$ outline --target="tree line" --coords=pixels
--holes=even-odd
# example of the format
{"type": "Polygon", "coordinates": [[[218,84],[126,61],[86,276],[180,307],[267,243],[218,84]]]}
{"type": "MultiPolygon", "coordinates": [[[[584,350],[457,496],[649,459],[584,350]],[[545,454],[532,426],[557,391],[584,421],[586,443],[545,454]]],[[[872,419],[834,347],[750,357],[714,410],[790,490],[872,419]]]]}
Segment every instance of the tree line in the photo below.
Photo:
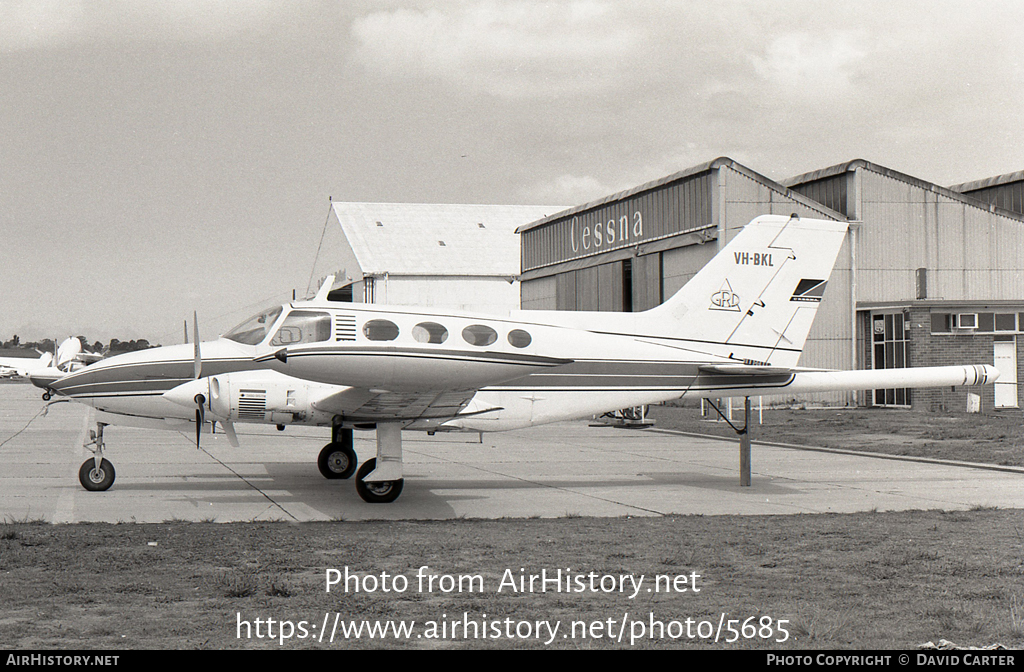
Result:
{"type": "MultiPolygon", "coordinates": [[[[123,341],[113,337],[106,346],[100,341],[90,342],[85,336],[79,335],[78,337],[86,351],[107,354],[116,354],[146,349],[159,346],[151,343],[146,339],[123,341]]],[[[3,342],[2,347],[6,349],[21,349],[34,350],[53,353],[60,343],[48,338],[40,341],[22,342],[18,336],[14,335],[11,339],[3,342]]]]}

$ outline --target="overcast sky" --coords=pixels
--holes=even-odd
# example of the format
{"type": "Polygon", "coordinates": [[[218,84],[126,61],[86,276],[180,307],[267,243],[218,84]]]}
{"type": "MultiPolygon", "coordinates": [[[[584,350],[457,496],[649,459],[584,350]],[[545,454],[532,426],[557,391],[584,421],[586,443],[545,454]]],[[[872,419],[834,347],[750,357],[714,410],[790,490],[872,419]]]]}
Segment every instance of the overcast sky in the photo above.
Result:
{"type": "Polygon", "coordinates": [[[662,2],[653,0],[305,2],[271,0],[167,1],[0,0],[0,341],[18,334],[23,341],[81,333],[91,340],[144,338],[167,344],[181,341],[182,321],[198,310],[203,338],[211,338],[267,304],[305,293],[329,201],[525,204],[579,204],[725,155],[777,180],[860,157],[944,186],[1024,169],[1024,4],[1018,0],[885,2],[662,2]]]}

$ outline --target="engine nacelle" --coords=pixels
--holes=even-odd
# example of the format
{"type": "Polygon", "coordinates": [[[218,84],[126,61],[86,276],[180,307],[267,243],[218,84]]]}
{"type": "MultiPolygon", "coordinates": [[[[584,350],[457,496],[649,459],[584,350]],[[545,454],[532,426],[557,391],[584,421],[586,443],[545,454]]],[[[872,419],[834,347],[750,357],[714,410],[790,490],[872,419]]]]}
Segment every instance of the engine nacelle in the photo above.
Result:
{"type": "Polygon", "coordinates": [[[327,386],[286,376],[272,371],[251,371],[215,375],[209,378],[209,409],[215,416],[237,422],[284,424],[331,424],[331,415],[312,409],[311,398],[321,396],[327,386]]]}

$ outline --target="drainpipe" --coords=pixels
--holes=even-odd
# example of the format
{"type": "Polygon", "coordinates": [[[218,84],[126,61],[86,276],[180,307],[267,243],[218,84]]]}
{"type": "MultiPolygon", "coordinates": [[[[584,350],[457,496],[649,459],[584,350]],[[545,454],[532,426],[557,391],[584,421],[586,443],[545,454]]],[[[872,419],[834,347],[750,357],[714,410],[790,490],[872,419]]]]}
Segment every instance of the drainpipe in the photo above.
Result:
{"type": "MultiPolygon", "coordinates": [[[[857,368],[858,357],[857,336],[857,269],[857,255],[858,233],[863,222],[852,220],[849,224],[850,264],[850,327],[851,331],[850,338],[851,369],[857,368]]],[[[854,407],[858,406],[858,399],[859,391],[849,391],[849,402],[854,407]]]]}

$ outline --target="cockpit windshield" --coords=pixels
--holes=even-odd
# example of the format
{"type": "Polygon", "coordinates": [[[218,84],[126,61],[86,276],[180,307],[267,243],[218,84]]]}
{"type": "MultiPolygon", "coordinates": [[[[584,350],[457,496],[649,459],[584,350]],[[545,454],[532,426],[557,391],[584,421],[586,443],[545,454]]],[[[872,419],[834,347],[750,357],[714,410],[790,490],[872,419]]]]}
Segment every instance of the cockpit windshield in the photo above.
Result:
{"type": "Polygon", "coordinates": [[[223,335],[224,338],[246,345],[256,345],[263,341],[282,311],[282,306],[277,306],[250,318],[223,335]]]}

